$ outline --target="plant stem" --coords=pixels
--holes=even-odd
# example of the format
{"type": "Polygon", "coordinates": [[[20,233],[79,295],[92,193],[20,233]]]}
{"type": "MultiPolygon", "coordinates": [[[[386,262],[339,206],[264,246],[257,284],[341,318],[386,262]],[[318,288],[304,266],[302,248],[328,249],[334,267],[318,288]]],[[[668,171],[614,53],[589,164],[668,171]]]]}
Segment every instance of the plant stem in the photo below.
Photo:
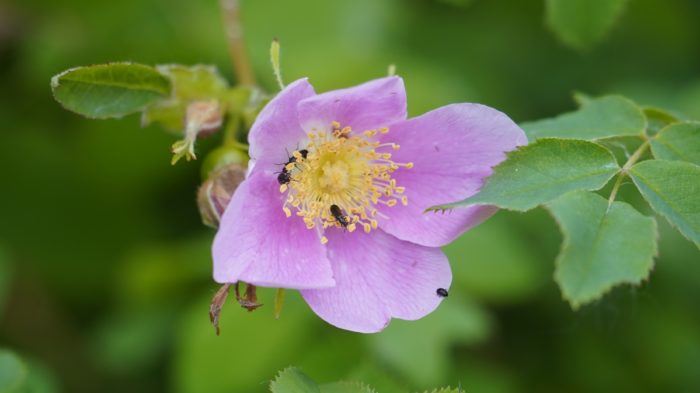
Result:
{"type": "Polygon", "coordinates": [[[240,7],[239,0],[220,0],[229,52],[236,76],[237,76],[239,84],[251,86],[255,85],[255,77],[244,45],[242,24],[240,18],[240,7]]]}
{"type": "Polygon", "coordinates": [[[629,170],[639,159],[645,151],[646,151],[650,144],[650,139],[645,138],[644,142],[639,146],[635,152],[631,155],[618,173],[618,176],[612,190],[608,200],[608,211],[615,200],[616,196],[624,178],[626,177],[629,170]]]}

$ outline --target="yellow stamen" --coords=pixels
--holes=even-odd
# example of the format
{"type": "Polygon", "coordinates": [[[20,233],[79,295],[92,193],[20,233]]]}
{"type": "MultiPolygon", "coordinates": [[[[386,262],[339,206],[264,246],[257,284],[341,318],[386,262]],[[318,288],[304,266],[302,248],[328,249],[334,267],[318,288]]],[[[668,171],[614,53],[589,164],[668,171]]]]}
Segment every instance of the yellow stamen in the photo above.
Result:
{"type": "MultiPolygon", "coordinates": [[[[290,175],[290,182],[281,186],[279,191],[287,194],[283,209],[287,218],[292,216],[291,209],[295,209],[295,215],[303,218],[308,229],[320,230],[334,227],[353,232],[360,226],[367,234],[378,227],[376,216],[387,217],[377,211],[375,205],[382,204],[392,208],[400,201],[405,206],[408,202],[406,195],[394,196],[405,192],[405,187],[397,186],[396,180],[392,178],[392,173],[401,168],[411,168],[413,163],[397,163],[391,160],[392,155],[380,149],[387,148],[398,150],[400,146],[394,143],[380,143],[373,138],[379,134],[386,134],[390,131],[386,127],[375,130],[367,130],[361,133],[353,133],[350,127],[341,127],[340,122],[331,122],[332,132],[312,132],[308,134],[309,141],[306,147],[307,153],[305,159],[298,150],[292,153],[295,161],[284,166],[290,175]],[[331,212],[333,205],[338,207],[341,215],[331,212]]],[[[325,245],[329,240],[323,235],[320,242],[325,245]]]]}

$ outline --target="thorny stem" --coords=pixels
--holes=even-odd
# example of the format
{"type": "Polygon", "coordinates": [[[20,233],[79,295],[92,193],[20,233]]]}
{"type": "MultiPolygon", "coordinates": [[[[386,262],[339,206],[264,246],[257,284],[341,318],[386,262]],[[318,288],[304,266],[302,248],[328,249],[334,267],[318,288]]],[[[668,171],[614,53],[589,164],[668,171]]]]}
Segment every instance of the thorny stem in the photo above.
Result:
{"type": "Polygon", "coordinates": [[[618,191],[621,185],[623,180],[627,175],[630,168],[635,164],[648,148],[650,144],[650,139],[645,137],[645,140],[629,158],[618,173],[618,176],[614,185],[611,191],[608,201],[608,211],[615,200],[618,191]]]}
{"type": "Polygon", "coordinates": [[[242,24],[240,18],[240,7],[239,0],[220,0],[229,52],[234,69],[236,75],[240,84],[251,86],[255,85],[255,79],[249,59],[244,45],[242,24]]]}

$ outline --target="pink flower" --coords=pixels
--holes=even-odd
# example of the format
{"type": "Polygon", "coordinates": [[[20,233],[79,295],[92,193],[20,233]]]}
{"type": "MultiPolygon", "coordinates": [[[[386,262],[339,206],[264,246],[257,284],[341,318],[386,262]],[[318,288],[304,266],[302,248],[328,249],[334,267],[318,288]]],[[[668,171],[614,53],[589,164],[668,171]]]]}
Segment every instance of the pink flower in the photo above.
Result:
{"type": "Polygon", "coordinates": [[[222,284],[242,281],[261,286],[299,289],[312,310],[327,322],[343,329],[368,333],[383,330],[392,318],[416,320],[432,312],[443,299],[436,293],[439,288],[450,288],[452,277],[448,260],[440,248],[492,215],[496,209],[490,206],[474,206],[441,214],[424,213],[428,207],[464,199],[476,193],[497,164],[505,158],[505,152],[527,143],[526,134],[503,113],[479,104],[452,104],[407,120],[406,97],[402,78],[387,77],[350,88],[317,94],[306,79],[297,80],[278,94],[260,113],[249,134],[251,160],[247,178],[238,188],[224,214],[213,245],[214,279],[222,284]]]}

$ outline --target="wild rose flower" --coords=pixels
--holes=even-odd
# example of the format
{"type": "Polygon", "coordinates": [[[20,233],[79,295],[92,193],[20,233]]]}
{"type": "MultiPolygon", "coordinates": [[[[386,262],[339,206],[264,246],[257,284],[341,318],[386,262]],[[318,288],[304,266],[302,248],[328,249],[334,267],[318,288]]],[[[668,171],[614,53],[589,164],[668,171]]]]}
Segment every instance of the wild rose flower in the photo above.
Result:
{"type": "Polygon", "coordinates": [[[524,132],[503,113],[479,104],[455,104],[442,107],[415,118],[407,119],[406,96],[402,79],[394,76],[375,80],[350,88],[317,94],[306,79],[297,80],[278,94],[260,113],[249,134],[251,160],[246,180],[241,183],[224,213],[213,245],[214,279],[221,283],[245,282],[260,286],[298,289],[312,310],[329,323],[344,329],[367,333],[381,331],[392,318],[416,320],[432,312],[442,300],[436,290],[450,287],[452,277],[448,260],[440,248],[493,214],[496,209],[490,206],[474,206],[441,214],[425,213],[428,207],[464,199],[476,193],[497,164],[505,158],[505,153],[527,142],[524,132]]]}

